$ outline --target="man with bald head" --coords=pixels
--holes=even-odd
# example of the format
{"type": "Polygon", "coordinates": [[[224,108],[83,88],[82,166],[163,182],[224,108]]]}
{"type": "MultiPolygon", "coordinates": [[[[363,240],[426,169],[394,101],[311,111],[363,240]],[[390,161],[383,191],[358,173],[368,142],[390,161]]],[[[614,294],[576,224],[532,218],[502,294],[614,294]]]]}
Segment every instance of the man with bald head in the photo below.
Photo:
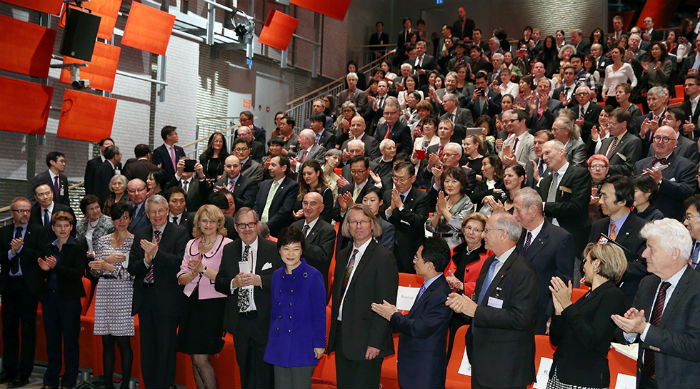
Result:
{"type": "Polygon", "coordinates": [[[667,217],[682,220],[684,210],[683,205],[684,199],[692,195],[697,187],[697,177],[694,163],[679,155],[675,155],[673,151],[678,143],[674,129],[668,126],[661,126],[654,133],[652,146],[656,157],[649,157],[639,160],[634,166],[633,175],[647,174],[655,180],[659,186],[658,194],[652,205],[659,209],[667,217]]]}
{"type": "Polygon", "coordinates": [[[324,211],[323,197],[317,192],[309,192],[304,197],[302,201],[302,207],[304,218],[293,223],[293,225],[299,228],[305,236],[305,240],[304,257],[308,263],[321,272],[327,290],[328,282],[328,273],[332,257],[334,253],[336,236],[334,228],[327,222],[320,218],[320,214],[324,211]]]}
{"type": "Polygon", "coordinates": [[[379,143],[375,138],[366,133],[366,123],[363,117],[359,115],[355,115],[351,120],[349,133],[348,135],[348,139],[342,144],[341,149],[343,152],[343,162],[348,160],[352,157],[347,153],[350,140],[359,140],[363,142],[366,155],[371,159],[374,159],[380,156],[379,143]]]}
{"type": "Polygon", "coordinates": [[[237,130],[237,137],[243,138],[249,141],[251,150],[250,158],[260,163],[265,152],[265,148],[263,144],[258,141],[254,139],[254,136],[252,128],[248,126],[240,126],[237,130]]]}
{"type": "Polygon", "coordinates": [[[220,179],[215,185],[215,190],[226,189],[234,195],[235,204],[237,209],[244,207],[254,207],[258,189],[258,183],[250,178],[241,174],[241,170],[242,166],[239,159],[234,155],[230,155],[225,159],[224,166],[224,173],[220,179]]]}
{"type": "Polygon", "coordinates": [[[560,141],[552,140],[545,143],[542,147],[542,157],[548,168],[539,184],[539,193],[543,201],[544,215],[555,225],[562,227],[574,236],[576,247],[575,254],[580,254],[586,244],[590,229],[590,221],[588,215],[588,207],[591,190],[591,178],[588,169],[571,164],[567,160],[565,147],[560,141]]]}

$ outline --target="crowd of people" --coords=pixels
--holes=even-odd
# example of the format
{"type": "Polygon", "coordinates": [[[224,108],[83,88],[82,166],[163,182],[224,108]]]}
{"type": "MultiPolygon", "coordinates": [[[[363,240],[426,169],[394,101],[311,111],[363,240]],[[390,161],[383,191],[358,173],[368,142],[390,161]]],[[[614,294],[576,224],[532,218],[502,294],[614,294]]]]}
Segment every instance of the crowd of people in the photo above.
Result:
{"type": "MultiPolygon", "coordinates": [[[[121,388],[128,387],[134,358],[129,339],[135,335],[134,314],[139,316],[141,370],[146,388],[174,387],[176,352],[190,354],[198,388],[222,387],[209,358],[223,348],[225,331],[233,335],[242,388],[310,388],[313,369],[324,354],[334,352],[338,388],[379,388],[382,360],[395,352],[391,333],[399,333],[398,374],[401,388],[444,388],[447,361],[457,329],[468,323],[467,352],[472,368],[472,388],[524,388],[535,380],[535,335],[547,335],[556,347],[548,388],[603,388],[611,385],[607,356],[611,341],[639,343],[638,388],[697,388],[700,384],[700,205],[698,185],[700,154],[700,43],[691,19],[663,35],[647,17],[643,29],[622,30],[622,18],[615,15],[611,34],[596,28],[587,41],[579,29],[543,37],[539,29],[527,27],[513,50],[500,29],[487,39],[462,7],[454,25],[443,25],[442,38],[428,43],[422,20],[415,31],[406,18],[393,61],[382,61],[367,80],[349,63],[345,90],[313,101],[313,114],[302,123],[279,111],[269,138],[248,110],[243,112],[229,148],[226,134],[214,132],[199,159],[188,159],[173,125],[161,128],[162,146],[136,145],[133,157],[122,164],[122,152],[111,137],[100,141],[100,155],[87,162],[79,216],[70,206],[65,154],[57,151],[46,154],[47,170],[30,180],[28,196],[13,198],[10,209],[13,222],[0,232],[3,355],[0,382],[14,388],[26,385],[33,368],[38,301],[42,302],[48,361],[43,387],[75,387],[78,373],[82,277],[91,279],[95,314],[94,335],[102,337],[105,387],[114,387],[115,344],[121,353],[121,388]],[[396,307],[399,273],[413,273],[425,279],[407,316],[396,307]],[[590,288],[584,297],[572,303],[572,289],[585,284],[590,288]],[[678,83],[683,85],[684,102],[670,104],[678,83]]],[[[379,21],[373,45],[390,42],[379,21]]]]}

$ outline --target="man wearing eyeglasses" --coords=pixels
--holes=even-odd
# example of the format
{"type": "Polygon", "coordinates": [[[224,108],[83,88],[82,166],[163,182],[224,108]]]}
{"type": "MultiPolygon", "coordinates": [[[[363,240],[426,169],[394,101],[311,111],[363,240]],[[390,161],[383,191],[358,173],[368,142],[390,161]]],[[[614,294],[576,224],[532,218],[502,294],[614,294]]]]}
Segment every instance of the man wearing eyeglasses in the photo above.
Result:
{"type": "Polygon", "coordinates": [[[634,166],[633,175],[648,174],[659,184],[659,191],[656,199],[652,204],[662,212],[664,216],[681,220],[683,215],[683,200],[694,193],[697,183],[696,171],[694,163],[684,157],[676,155],[672,152],[677,145],[676,134],[672,127],[662,126],[655,131],[653,138],[653,146],[655,157],[649,157],[639,160],[634,166]]]}
{"type": "Polygon", "coordinates": [[[13,223],[0,229],[0,293],[3,299],[2,310],[2,335],[3,347],[2,370],[0,374],[0,382],[10,388],[20,387],[26,385],[33,369],[36,339],[36,322],[38,282],[37,258],[44,255],[42,251],[47,239],[43,230],[38,226],[29,223],[31,204],[27,198],[17,197],[10,203],[10,213],[13,223]]]}
{"type": "Polygon", "coordinates": [[[696,195],[685,200],[684,204],[686,208],[683,223],[688,230],[693,240],[693,245],[690,257],[690,264],[695,270],[700,272],[700,266],[697,266],[700,261],[700,196],[696,195]]]}
{"type": "Polygon", "coordinates": [[[408,127],[399,121],[400,107],[397,99],[393,97],[387,97],[383,112],[385,123],[378,125],[375,134],[375,138],[379,142],[385,139],[390,139],[395,142],[397,151],[399,153],[404,152],[407,156],[411,154],[413,145],[412,140],[411,133],[408,127]]]}
{"type": "Polygon", "coordinates": [[[227,295],[223,329],[233,335],[237,361],[240,372],[242,388],[270,388],[274,386],[274,375],[272,366],[264,362],[264,355],[267,343],[270,318],[271,280],[273,272],[283,264],[275,244],[268,240],[260,238],[258,234],[259,219],[257,214],[252,208],[243,207],[235,215],[235,228],[240,238],[226,245],[223,250],[222,260],[215,281],[215,290],[227,295]]]}
{"type": "MultiPolygon", "coordinates": [[[[674,149],[673,153],[684,157],[696,164],[700,161],[700,155],[697,142],[690,139],[684,136],[681,136],[680,132],[685,116],[685,111],[679,107],[668,108],[664,114],[662,121],[662,125],[671,127],[674,130],[676,139],[678,143],[674,149]]],[[[653,147],[647,156],[654,156],[653,147]]]]}
{"type": "Polygon", "coordinates": [[[690,75],[685,78],[684,85],[684,89],[686,98],[681,108],[685,111],[685,114],[683,128],[683,135],[691,139],[697,140],[700,133],[698,130],[698,125],[700,122],[700,110],[698,109],[698,102],[700,102],[700,76],[696,75],[690,75]]]}

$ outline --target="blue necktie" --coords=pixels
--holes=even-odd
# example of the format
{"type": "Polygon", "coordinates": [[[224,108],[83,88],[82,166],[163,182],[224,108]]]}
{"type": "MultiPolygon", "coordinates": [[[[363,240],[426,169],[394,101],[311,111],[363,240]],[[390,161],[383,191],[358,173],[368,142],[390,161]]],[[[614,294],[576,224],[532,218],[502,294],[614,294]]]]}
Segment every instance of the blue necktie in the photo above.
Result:
{"type": "Polygon", "coordinates": [[[481,305],[482,301],[485,296],[486,292],[489,288],[490,284],[494,277],[495,273],[495,269],[498,262],[498,258],[494,258],[490,266],[479,294],[477,302],[478,305],[481,305]]]}
{"type": "Polygon", "coordinates": [[[700,251],[700,241],[695,241],[693,249],[691,255],[693,269],[697,266],[698,262],[698,258],[700,251]]]}
{"type": "Polygon", "coordinates": [[[426,289],[426,284],[424,283],[420,289],[417,296],[415,302],[413,303],[417,302],[425,291],[426,289]]]}

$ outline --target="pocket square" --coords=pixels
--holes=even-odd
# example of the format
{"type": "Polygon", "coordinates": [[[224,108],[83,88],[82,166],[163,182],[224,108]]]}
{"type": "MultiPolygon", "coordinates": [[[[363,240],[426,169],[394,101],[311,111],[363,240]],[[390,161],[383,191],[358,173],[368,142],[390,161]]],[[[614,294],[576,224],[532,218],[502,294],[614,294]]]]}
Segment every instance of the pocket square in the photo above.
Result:
{"type": "Polygon", "coordinates": [[[261,271],[263,271],[267,269],[270,269],[272,267],[271,263],[267,262],[268,263],[265,263],[261,269],[261,271]]]}

